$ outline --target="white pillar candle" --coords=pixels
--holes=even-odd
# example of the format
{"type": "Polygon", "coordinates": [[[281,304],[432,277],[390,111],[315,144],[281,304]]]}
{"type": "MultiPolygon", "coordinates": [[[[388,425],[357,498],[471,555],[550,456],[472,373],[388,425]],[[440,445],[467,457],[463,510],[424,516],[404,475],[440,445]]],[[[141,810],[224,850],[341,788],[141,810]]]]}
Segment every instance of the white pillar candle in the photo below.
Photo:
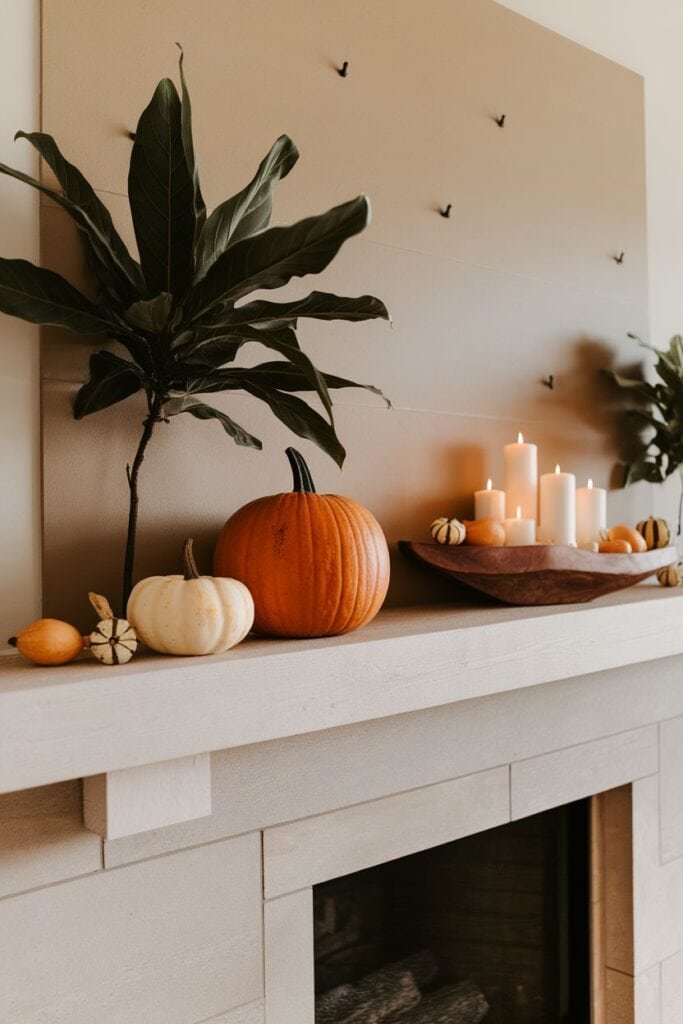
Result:
{"type": "Polygon", "coordinates": [[[504,522],[506,538],[505,542],[506,546],[521,546],[534,545],[536,541],[536,524],[534,519],[530,518],[523,518],[521,508],[519,505],[516,510],[516,514],[514,518],[507,518],[504,522]]]}
{"type": "Polygon", "coordinates": [[[537,446],[524,442],[523,436],[520,432],[517,443],[504,445],[504,487],[506,498],[507,517],[514,517],[518,506],[522,509],[522,517],[537,519],[538,511],[538,491],[537,446]]]}
{"type": "Polygon", "coordinates": [[[559,464],[553,473],[543,474],[540,479],[540,536],[547,543],[576,546],[576,483],[574,474],[561,472],[559,464]]]}
{"type": "Polygon", "coordinates": [[[487,518],[492,518],[498,521],[503,521],[505,517],[505,492],[501,490],[492,488],[492,479],[488,479],[486,490],[479,490],[474,493],[475,507],[475,519],[487,518]]]}
{"type": "Polygon", "coordinates": [[[576,538],[579,545],[600,541],[600,532],[606,528],[606,492],[604,488],[594,487],[593,481],[589,479],[587,487],[576,489],[576,538]]]}

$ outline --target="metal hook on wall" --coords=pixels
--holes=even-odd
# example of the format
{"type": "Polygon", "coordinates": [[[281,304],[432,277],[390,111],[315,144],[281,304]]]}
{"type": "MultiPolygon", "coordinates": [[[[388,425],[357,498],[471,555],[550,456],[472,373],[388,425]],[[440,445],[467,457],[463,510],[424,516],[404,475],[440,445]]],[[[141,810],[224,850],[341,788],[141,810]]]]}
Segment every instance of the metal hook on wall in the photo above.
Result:
{"type": "Polygon", "coordinates": [[[620,254],[613,256],[614,262],[619,265],[622,265],[624,262],[625,254],[626,253],[622,251],[620,254]]]}
{"type": "Polygon", "coordinates": [[[505,127],[506,119],[507,115],[504,113],[497,117],[494,118],[495,123],[501,128],[505,127]]]}
{"type": "Polygon", "coordinates": [[[337,68],[337,72],[340,76],[344,78],[348,76],[349,66],[349,61],[344,61],[341,68],[337,68]]]}
{"type": "Polygon", "coordinates": [[[542,380],[542,384],[550,390],[554,390],[555,384],[555,379],[553,374],[549,374],[546,378],[542,380]]]}
{"type": "Polygon", "coordinates": [[[449,219],[451,215],[452,206],[453,205],[449,203],[445,208],[439,211],[441,216],[445,218],[449,219]]]}

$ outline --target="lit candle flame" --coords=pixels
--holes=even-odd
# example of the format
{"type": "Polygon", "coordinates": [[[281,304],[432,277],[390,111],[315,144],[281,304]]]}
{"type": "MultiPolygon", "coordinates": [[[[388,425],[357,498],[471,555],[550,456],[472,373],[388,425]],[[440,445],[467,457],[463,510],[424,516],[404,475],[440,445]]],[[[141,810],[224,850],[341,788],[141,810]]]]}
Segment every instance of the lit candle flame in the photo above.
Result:
{"type": "Polygon", "coordinates": [[[522,510],[520,506],[517,506],[516,511],[516,516],[517,520],[521,520],[522,516],[522,510]]]}
{"type": "Polygon", "coordinates": [[[493,479],[489,478],[486,486],[487,491],[491,491],[492,489],[492,480],[493,479]]]}
{"type": "Polygon", "coordinates": [[[593,489],[594,483],[593,485],[593,480],[589,478],[588,483],[587,485],[588,489],[593,489]]]}
{"type": "Polygon", "coordinates": [[[560,474],[560,465],[558,464],[556,464],[555,470],[555,474],[560,474]]]}
{"type": "Polygon", "coordinates": [[[518,444],[523,444],[524,442],[523,434],[520,431],[518,434],[518,438],[517,440],[518,444]]]}

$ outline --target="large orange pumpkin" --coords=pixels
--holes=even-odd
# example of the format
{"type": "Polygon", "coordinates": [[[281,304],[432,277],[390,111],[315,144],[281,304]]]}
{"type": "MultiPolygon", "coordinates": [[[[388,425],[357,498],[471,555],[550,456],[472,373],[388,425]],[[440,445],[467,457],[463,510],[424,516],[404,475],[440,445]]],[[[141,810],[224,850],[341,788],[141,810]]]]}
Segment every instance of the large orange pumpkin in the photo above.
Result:
{"type": "Polygon", "coordinates": [[[289,447],[287,452],[294,478],[293,492],[259,498],[241,508],[225,524],[217,542],[214,559],[214,575],[237,578],[249,588],[255,603],[255,628],[258,632],[289,637],[311,637],[335,635],[351,631],[369,622],[378,612],[386,595],[389,579],[389,552],[381,527],[372,514],[357,502],[342,496],[316,494],[308,467],[300,453],[289,447]]]}

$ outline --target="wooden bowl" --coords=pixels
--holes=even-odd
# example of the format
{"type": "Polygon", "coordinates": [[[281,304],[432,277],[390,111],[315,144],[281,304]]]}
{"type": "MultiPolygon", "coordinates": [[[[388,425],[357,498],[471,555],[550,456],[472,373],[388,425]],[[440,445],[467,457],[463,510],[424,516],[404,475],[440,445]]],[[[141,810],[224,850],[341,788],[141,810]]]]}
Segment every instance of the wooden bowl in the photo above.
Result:
{"type": "Polygon", "coordinates": [[[434,543],[418,543],[400,540],[399,547],[403,554],[427,567],[508,604],[515,605],[545,605],[581,603],[627,588],[653,575],[660,569],[678,561],[678,549],[671,547],[634,554],[612,554],[596,553],[560,545],[540,545],[516,547],[445,546],[434,543]]]}

